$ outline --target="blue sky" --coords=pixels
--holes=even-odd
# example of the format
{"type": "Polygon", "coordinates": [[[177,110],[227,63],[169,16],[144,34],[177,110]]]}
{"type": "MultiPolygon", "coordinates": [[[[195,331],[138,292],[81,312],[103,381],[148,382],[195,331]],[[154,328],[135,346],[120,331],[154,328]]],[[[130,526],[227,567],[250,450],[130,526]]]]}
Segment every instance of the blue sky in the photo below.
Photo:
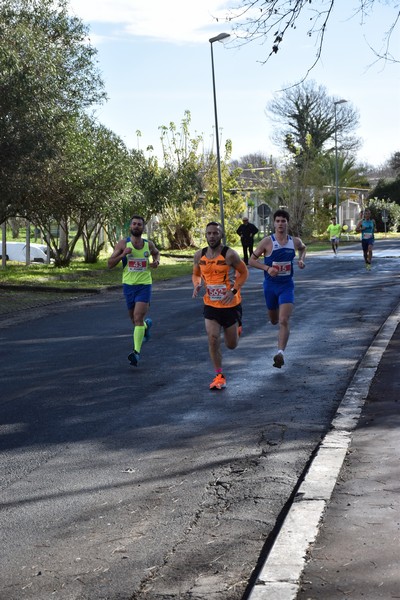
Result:
{"type": "MultiPolygon", "coordinates": [[[[156,154],[161,155],[159,127],[174,123],[179,126],[187,109],[191,114],[190,133],[203,135],[206,150],[212,147],[214,138],[214,112],[209,38],[222,32],[231,33],[230,25],[223,22],[224,6],[233,3],[214,0],[70,0],[71,10],[89,26],[91,43],[98,49],[97,60],[109,98],[108,102],[96,111],[99,121],[123,138],[128,147],[145,149],[151,144],[156,154]],[[220,16],[218,24],[213,16],[220,16]],[[139,140],[136,131],[142,132],[139,140]]],[[[360,0],[342,0],[337,2],[326,32],[322,58],[309,77],[325,87],[329,95],[347,100],[359,111],[360,125],[357,134],[363,142],[358,153],[358,160],[378,166],[400,149],[400,64],[377,62],[369,46],[381,51],[385,34],[394,20],[396,10],[379,2],[369,19],[362,25],[360,14],[355,13],[360,0]]],[[[289,33],[279,52],[266,63],[262,64],[269,52],[270,43],[255,42],[235,49],[233,35],[228,44],[213,43],[219,126],[222,131],[222,146],[228,137],[233,142],[233,159],[256,152],[277,157],[281,152],[272,142],[273,125],[265,115],[266,104],[281,87],[300,80],[314,61],[316,51],[315,40],[306,36],[309,14],[297,28],[289,33]]],[[[392,37],[391,53],[400,59],[400,36],[398,30],[392,37]]]]}

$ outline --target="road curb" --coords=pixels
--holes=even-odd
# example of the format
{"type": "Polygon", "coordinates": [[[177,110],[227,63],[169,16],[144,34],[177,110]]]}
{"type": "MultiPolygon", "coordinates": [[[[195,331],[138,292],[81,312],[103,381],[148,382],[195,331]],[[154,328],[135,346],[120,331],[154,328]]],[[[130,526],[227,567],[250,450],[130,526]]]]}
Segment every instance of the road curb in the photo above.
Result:
{"type": "Polygon", "coordinates": [[[321,442],[291,505],[273,545],[261,568],[256,581],[248,596],[248,600],[296,600],[299,589],[300,579],[305,566],[310,546],[315,542],[326,508],[331,496],[348,450],[353,432],[356,427],[369,391],[370,386],[381,359],[400,321],[400,302],[380,329],[361,361],[350,383],[333,419],[330,430],[321,442]]]}

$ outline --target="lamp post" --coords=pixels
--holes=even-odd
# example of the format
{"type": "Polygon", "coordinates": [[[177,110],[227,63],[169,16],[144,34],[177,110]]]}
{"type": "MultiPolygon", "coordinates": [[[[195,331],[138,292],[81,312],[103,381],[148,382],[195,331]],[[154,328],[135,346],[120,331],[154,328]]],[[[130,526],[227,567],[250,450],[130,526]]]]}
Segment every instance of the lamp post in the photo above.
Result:
{"type": "Polygon", "coordinates": [[[212,77],[213,85],[214,108],[215,120],[216,142],[217,165],[218,181],[219,196],[220,218],[221,224],[223,231],[223,241],[225,245],[224,209],[222,183],[221,170],[220,149],[219,142],[218,121],[215,78],[213,52],[213,42],[220,41],[230,37],[230,34],[222,33],[209,39],[211,50],[212,77]]]}
{"type": "Polygon", "coordinates": [[[335,187],[336,209],[336,221],[339,225],[339,196],[338,175],[338,160],[337,137],[337,108],[336,108],[338,104],[342,104],[348,101],[344,99],[342,99],[334,102],[334,130],[335,152],[335,187]]]}

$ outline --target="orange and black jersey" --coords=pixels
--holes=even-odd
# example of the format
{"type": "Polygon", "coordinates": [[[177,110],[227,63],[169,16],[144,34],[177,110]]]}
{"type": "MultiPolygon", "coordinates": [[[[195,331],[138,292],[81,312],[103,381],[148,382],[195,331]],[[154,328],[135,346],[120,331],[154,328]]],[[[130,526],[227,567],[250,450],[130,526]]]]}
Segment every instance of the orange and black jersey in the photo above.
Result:
{"type": "Polygon", "coordinates": [[[227,291],[234,287],[236,272],[235,268],[227,264],[226,259],[226,254],[229,249],[229,246],[224,246],[219,255],[211,259],[206,256],[208,248],[203,248],[199,264],[202,279],[206,288],[206,292],[203,299],[205,304],[218,308],[230,308],[236,306],[241,303],[241,298],[240,289],[233,297],[231,303],[223,305],[221,301],[227,291]]]}

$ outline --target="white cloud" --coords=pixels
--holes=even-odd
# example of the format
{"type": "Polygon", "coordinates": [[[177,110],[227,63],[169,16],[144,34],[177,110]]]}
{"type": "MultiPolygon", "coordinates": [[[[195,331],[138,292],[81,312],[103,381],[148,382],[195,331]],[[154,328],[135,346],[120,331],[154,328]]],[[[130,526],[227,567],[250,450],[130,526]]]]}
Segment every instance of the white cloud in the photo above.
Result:
{"type": "MultiPolygon", "coordinates": [[[[179,122],[187,108],[191,111],[194,130],[202,132],[212,131],[213,119],[210,60],[207,39],[224,31],[232,33],[230,24],[225,22],[225,13],[235,0],[70,0],[71,10],[90,26],[90,41],[99,51],[98,56],[110,100],[101,110],[101,121],[125,138],[139,129],[149,138],[146,143],[155,145],[159,137],[158,126],[172,121],[179,122]],[[132,50],[141,59],[132,64],[132,50]]],[[[394,65],[386,64],[384,70],[379,64],[369,69],[365,68],[374,60],[364,38],[370,39],[370,31],[386,31],[385,6],[379,3],[380,9],[375,18],[368,21],[368,30],[336,11],[326,32],[322,59],[311,73],[311,78],[326,86],[330,94],[345,98],[359,110],[361,116],[359,135],[365,142],[361,149],[362,159],[378,165],[397,149],[400,137],[398,113],[399,97],[398,75],[394,65]]],[[[283,86],[301,79],[315,58],[314,41],[308,38],[302,29],[293,30],[281,52],[265,65],[259,65],[269,51],[261,40],[235,49],[234,34],[228,50],[217,48],[218,105],[220,122],[226,136],[233,140],[236,158],[252,151],[269,149],[272,126],[265,116],[264,109],[268,98],[283,86]]],[[[351,6],[360,0],[347,0],[351,6]]],[[[129,141],[134,146],[137,140],[129,141]]],[[[397,49],[400,38],[396,38],[397,49]]]]}
{"type": "Polygon", "coordinates": [[[204,43],[205,32],[209,32],[210,36],[219,31],[224,21],[226,2],[219,0],[150,0],[101,0],[70,0],[71,10],[85,22],[114,24],[121,27],[121,33],[176,43],[195,42],[204,43]],[[219,17],[219,22],[214,19],[219,17]]]}

